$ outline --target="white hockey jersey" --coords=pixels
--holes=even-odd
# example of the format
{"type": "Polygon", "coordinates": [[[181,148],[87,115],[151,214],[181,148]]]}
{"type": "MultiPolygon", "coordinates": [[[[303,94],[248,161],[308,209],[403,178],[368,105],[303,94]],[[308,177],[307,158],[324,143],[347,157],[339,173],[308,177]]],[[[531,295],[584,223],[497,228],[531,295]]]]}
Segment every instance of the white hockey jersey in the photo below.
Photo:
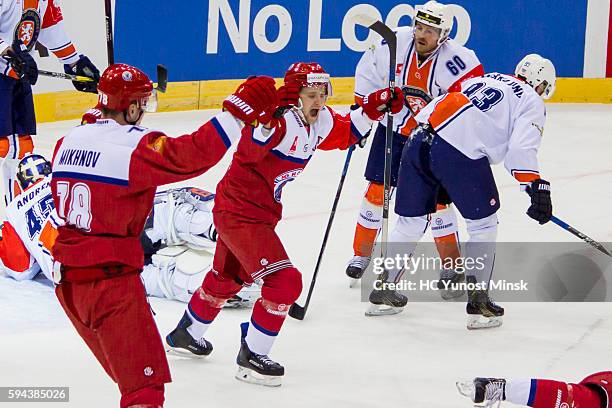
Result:
{"type": "Polygon", "coordinates": [[[10,247],[3,248],[2,261],[5,270],[11,276],[19,280],[31,279],[41,270],[48,279],[52,280],[52,270],[53,260],[51,256],[51,249],[57,235],[57,227],[61,222],[56,213],[51,193],[50,182],[52,177],[48,176],[30,187],[13,199],[6,209],[6,220],[3,227],[3,239],[10,243],[10,247]],[[10,266],[19,258],[27,261],[21,263],[22,267],[17,268],[10,266]]]}
{"type": "MultiPolygon", "coordinates": [[[[76,62],[79,58],[76,49],[68,37],[64,29],[62,13],[57,0],[0,0],[0,53],[12,45],[15,39],[19,38],[31,53],[35,45],[39,42],[50,50],[64,64],[70,64],[76,62]]],[[[4,59],[0,59],[0,73],[17,78],[16,74],[4,59]]]]}
{"type": "MultiPolygon", "coordinates": [[[[398,27],[397,31],[397,63],[395,71],[395,80],[398,87],[402,88],[407,103],[416,114],[435,97],[454,91],[459,91],[461,82],[469,78],[480,76],[484,74],[483,68],[474,51],[460,45],[450,38],[446,41],[422,63],[418,64],[418,59],[413,40],[414,36],[412,27],[398,27]]],[[[358,104],[365,95],[388,86],[389,76],[389,50],[384,40],[377,43],[364,53],[356,68],[355,79],[355,97],[358,104]]],[[[394,130],[407,136],[416,124],[407,105],[399,114],[395,115],[394,130]]],[[[384,119],[381,123],[387,123],[384,119]]]]}
{"type": "Polygon", "coordinates": [[[496,164],[502,161],[509,172],[524,186],[539,177],[537,154],[542,138],[546,114],[544,102],[531,86],[512,76],[496,73],[491,73],[481,77],[468,80],[463,83],[461,93],[453,93],[437,98],[417,115],[416,120],[420,123],[429,123],[435,130],[437,134],[469,158],[476,159],[487,157],[491,164],[496,164]]]}

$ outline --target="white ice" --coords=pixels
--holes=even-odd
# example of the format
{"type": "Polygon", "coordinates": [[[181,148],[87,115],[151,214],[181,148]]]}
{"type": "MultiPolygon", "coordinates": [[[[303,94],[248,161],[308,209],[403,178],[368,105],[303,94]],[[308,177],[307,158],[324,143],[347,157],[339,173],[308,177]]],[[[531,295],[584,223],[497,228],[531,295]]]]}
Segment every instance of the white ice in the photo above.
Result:
{"type": "MultiPolygon", "coordinates": [[[[368,150],[358,150],[354,155],[306,321],[287,320],[270,356],[287,367],[283,385],[275,390],[235,381],[235,356],[239,347],[239,322],[248,320],[249,310],[224,310],[207,334],[216,350],[203,362],[169,356],[173,382],[167,386],[167,407],[265,407],[269,408],[318,407],[468,407],[472,405],[455,391],[454,381],[477,376],[527,377],[540,376],[577,381],[591,372],[612,369],[612,312],[609,304],[548,303],[505,303],[506,315],[503,327],[487,331],[466,331],[464,305],[459,303],[411,303],[401,315],[377,318],[364,318],[365,303],[360,303],[360,289],[349,289],[344,272],[346,261],[351,257],[354,226],[366,183],[362,176],[368,150]]],[[[57,404],[52,406],[93,407],[118,407],[119,393],[115,385],[105,374],[65,316],[50,287],[37,282],[16,282],[0,277],[0,386],[70,386],[70,404],[57,404]]],[[[612,175],[612,105],[549,105],[547,125],[540,154],[542,175],[552,183],[555,214],[602,242],[611,241],[612,175]]],[[[305,290],[299,304],[304,302],[346,152],[318,152],[302,175],[283,190],[285,217],[277,229],[295,265],[303,272],[305,290]]],[[[577,241],[574,237],[553,224],[541,226],[524,215],[529,199],[500,165],[494,169],[501,195],[499,238],[503,241],[577,241]]],[[[196,129],[212,115],[210,111],[150,114],[143,125],[177,135],[196,129]]],[[[35,141],[38,152],[50,156],[56,140],[77,124],[75,120],[40,125],[35,141]]],[[[160,331],[163,337],[175,326],[185,306],[173,301],[151,299],[160,331]]],[[[201,178],[185,183],[213,190],[232,157],[229,153],[222,163],[201,178]]],[[[141,333],[123,333],[137,343],[141,333]]]]}

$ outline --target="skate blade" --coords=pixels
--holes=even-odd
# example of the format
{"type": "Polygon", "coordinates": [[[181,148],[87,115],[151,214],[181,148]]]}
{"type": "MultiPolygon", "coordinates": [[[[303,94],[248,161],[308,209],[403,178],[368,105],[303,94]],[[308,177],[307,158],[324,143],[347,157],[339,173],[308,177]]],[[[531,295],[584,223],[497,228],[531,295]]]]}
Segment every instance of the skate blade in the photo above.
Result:
{"type": "Polygon", "coordinates": [[[458,391],[462,396],[469,398],[473,401],[473,399],[475,391],[473,380],[472,381],[468,380],[469,381],[457,381],[455,384],[458,391]]]}
{"type": "Polygon", "coordinates": [[[349,288],[354,288],[358,286],[360,281],[359,279],[349,278],[349,288]]]}
{"type": "Polygon", "coordinates": [[[467,330],[476,330],[480,329],[493,328],[501,326],[503,322],[503,316],[486,317],[481,315],[468,315],[467,324],[467,330]]]}
{"type": "Polygon", "coordinates": [[[251,369],[239,366],[235,378],[241,381],[253,384],[265,386],[270,387],[277,387],[281,385],[282,381],[282,376],[269,376],[260,374],[251,369]]]}
{"type": "Polygon", "coordinates": [[[166,353],[170,355],[173,355],[181,357],[185,357],[193,359],[203,359],[209,356],[207,355],[197,355],[185,349],[176,347],[173,347],[166,344],[166,353]]]}
{"type": "Polygon", "coordinates": [[[393,315],[401,313],[403,311],[403,307],[396,307],[384,305],[377,305],[371,304],[365,313],[365,316],[372,317],[378,316],[393,315]]]}
{"type": "Polygon", "coordinates": [[[440,290],[440,295],[443,300],[447,301],[459,298],[465,295],[465,291],[452,291],[440,290]]]}

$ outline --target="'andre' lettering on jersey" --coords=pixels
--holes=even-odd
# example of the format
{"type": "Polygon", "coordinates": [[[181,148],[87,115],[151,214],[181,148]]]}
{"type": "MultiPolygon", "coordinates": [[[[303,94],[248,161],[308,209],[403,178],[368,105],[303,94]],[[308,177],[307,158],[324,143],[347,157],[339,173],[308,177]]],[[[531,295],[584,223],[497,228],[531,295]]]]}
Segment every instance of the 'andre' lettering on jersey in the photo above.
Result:
{"type": "Polygon", "coordinates": [[[17,208],[18,210],[32,200],[36,199],[38,197],[42,190],[47,189],[49,192],[48,196],[50,197],[50,181],[45,181],[40,183],[36,187],[32,187],[27,190],[21,194],[17,198],[17,208]]]}
{"type": "Polygon", "coordinates": [[[86,167],[95,167],[100,157],[101,153],[99,152],[86,150],[74,149],[67,149],[61,153],[59,164],[62,165],[68,165],[86,167]]]}

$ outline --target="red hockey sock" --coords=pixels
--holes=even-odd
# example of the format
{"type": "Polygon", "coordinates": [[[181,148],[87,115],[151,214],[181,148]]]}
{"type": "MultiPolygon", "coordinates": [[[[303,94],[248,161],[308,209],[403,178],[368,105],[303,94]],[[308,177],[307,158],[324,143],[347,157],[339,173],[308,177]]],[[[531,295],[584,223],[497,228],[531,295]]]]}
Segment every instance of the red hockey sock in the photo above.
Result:
{"type": "Polygon", "coordinates": [[[199,321],[206,324],[212,322],[218,314],[226,300],[230,298],[240,291],[242,286],[233,281],[228,279],[221,278],[211,270],[205,277],[201,287],[193,294],[188,306],[190,313],[199,321]]]}
{"type": "Polygon", "coordinates": [[[528,405],[534,408],[600,408],[601,404],[600,398],[597,392],[586,386],[577,384],[570,384],[556,381],[539,379],[535,381],[535,388],[532,381],[532,389],[528,405]]]}

